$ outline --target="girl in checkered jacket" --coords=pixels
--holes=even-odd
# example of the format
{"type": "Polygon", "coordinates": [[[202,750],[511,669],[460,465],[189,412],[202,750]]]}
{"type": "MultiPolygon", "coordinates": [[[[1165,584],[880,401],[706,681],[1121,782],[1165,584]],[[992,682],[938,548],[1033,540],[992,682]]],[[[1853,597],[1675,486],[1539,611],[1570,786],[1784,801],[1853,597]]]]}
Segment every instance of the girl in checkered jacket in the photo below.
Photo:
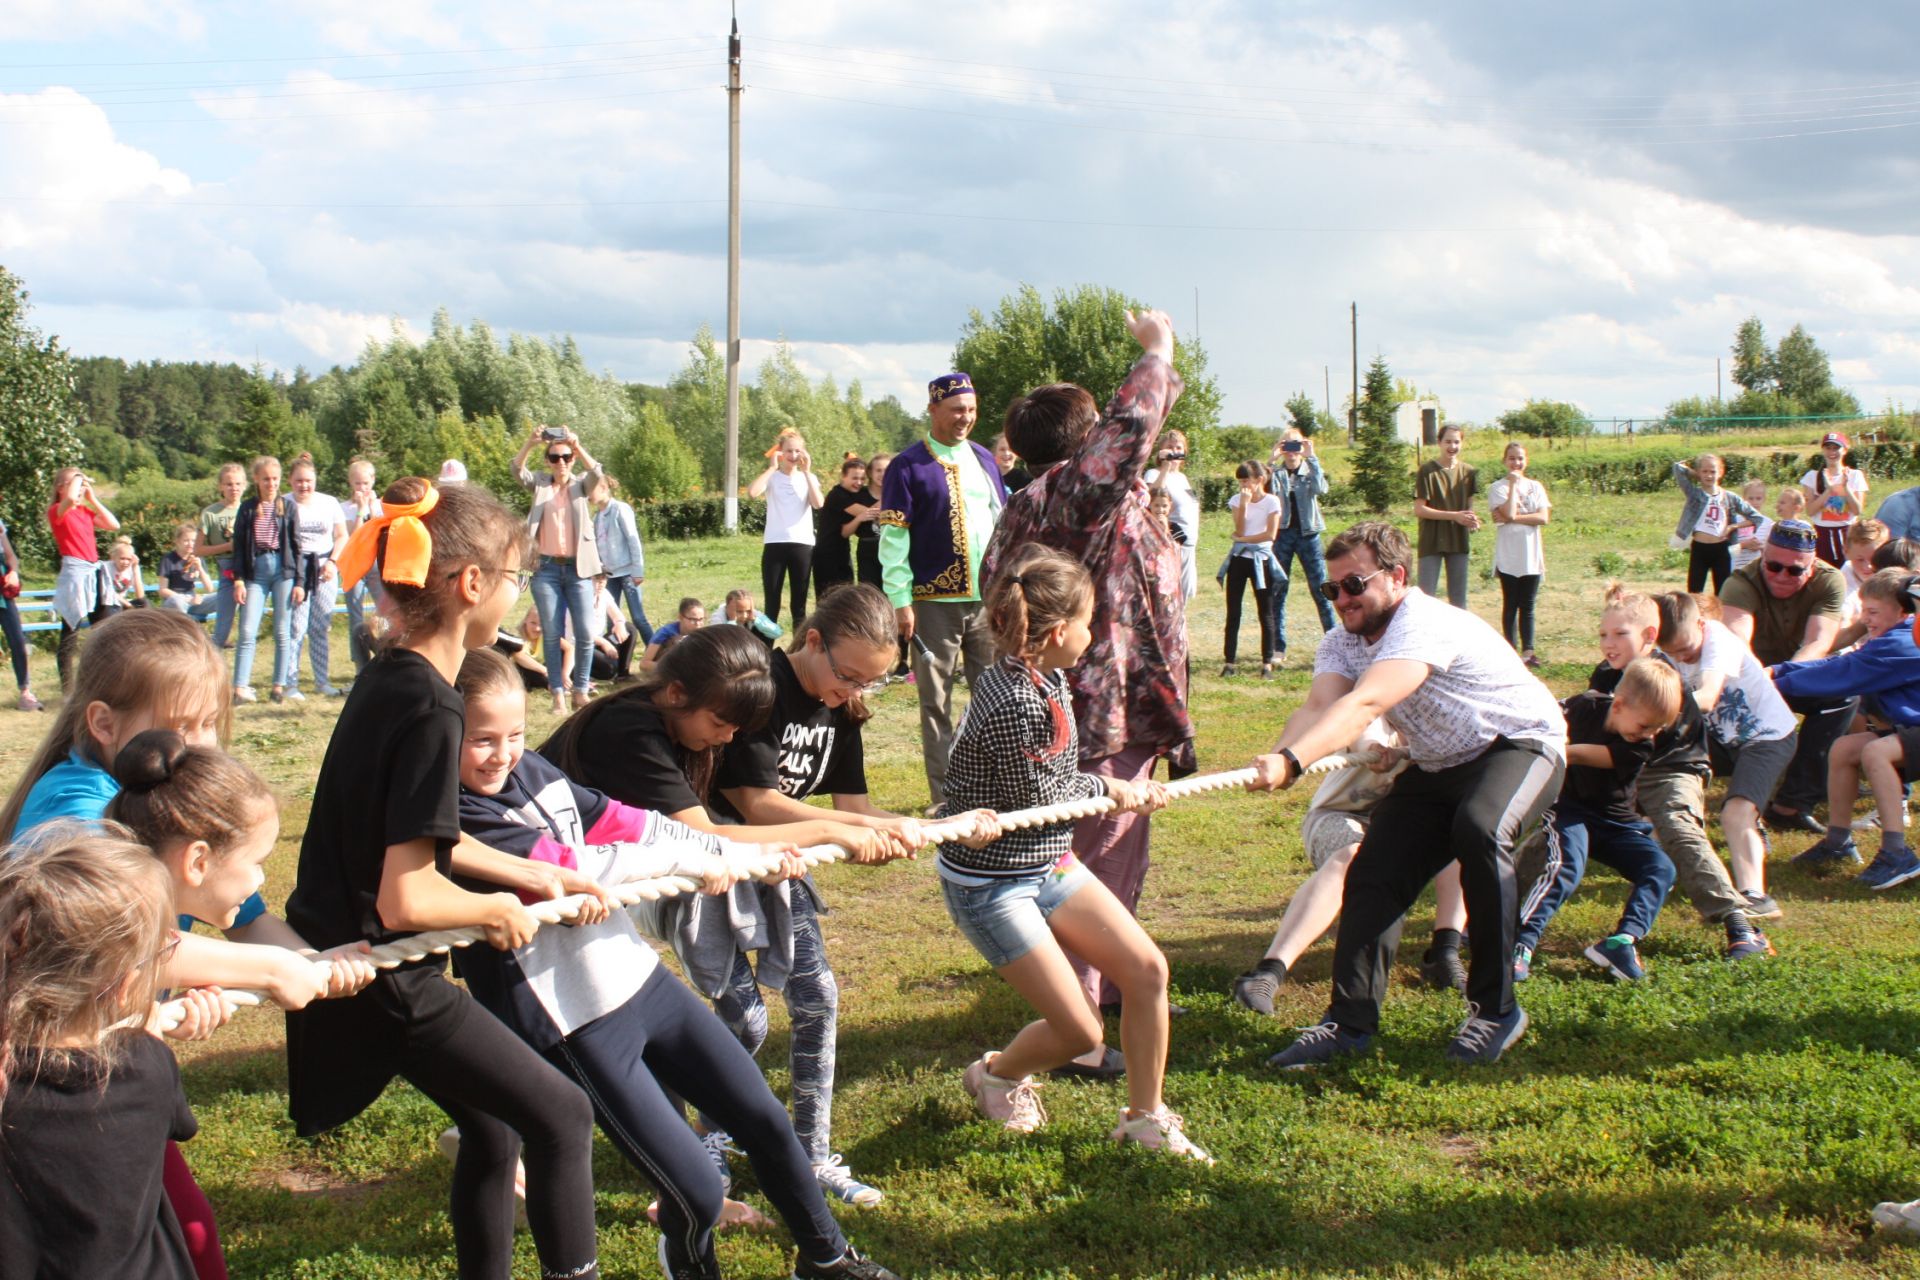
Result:
{"type": "Polygon", "coordinates": [[[977,679],[952,750],[941,815],[976,814],[972,839],[941,844],[938,867],[946,903],[956,925],[990,963],[1039,1013],[1002,1051],[987,1053],[967,1068],[963,1083],[982,1113],[1014,1132],[1030,1133],[1045,1123],[1034,1075],[1063,1066],[1100,1043],[1104,1029],[1066,957],[1069,949],[1113,979],[1122,993],[1121,1042],[1127,1059],[1129,1103],[1111,1137],[1212,1164],[1211,1156],[1186,1138],[1181,1118],[1166,1107],[1161,1094],[1168,1046],[1167,962],[1157,946],[1107,888],[1077,861],[1070,847],[1070,821],[1003,833],[994,813],[1104,796],[1120,808],[1147,814],[1167,804],[1164,787],[1079,772],[1077,735],[1065,673],[1089,647],[1094,594],[1086,569],[1060,553],[1036,544],[1004,564],[987,592],[986,606],[1000,659],[977,679]]]}

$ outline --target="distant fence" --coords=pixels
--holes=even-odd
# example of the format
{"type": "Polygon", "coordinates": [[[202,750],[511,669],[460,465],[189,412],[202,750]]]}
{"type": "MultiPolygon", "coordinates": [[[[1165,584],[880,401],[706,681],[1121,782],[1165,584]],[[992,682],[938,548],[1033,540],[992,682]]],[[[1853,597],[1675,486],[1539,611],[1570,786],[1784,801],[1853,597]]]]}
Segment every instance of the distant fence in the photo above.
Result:
{"type": "Polygon", "coordinates": [[[1732,431],[1778,429],[1802,425],[1821,430],[1834,423],[1867,424],[1868,443],[1874,442],[1887,425],[1912,425],[1915,415],[1904,413],[1853,414],[1712,416],[1692,417],[1586,418],[1592,435],[1609,436],[1713,434],[1732,431]]]}
{"type": "MultiPolygon", "coordinates": [[[[56,591],[50,589],[23,590],[13,602],[22,615],[22,629],[23,633],[52,632],[60,630],[61,622],[55,613],[53,599],[56,591]],[[28,616],[46,614],[46,621],[27,621],[28,616]]],[[[150,600],[157,601],[159,585],[148,584],[145,594],[150,600]]],[[[346,613],[345,603],[337,601],[333,610],[335,617],[346,613]]],[[[271,591],[267,595],[267,609],[273,608],[272,595],[271,591]]],[[[156,602],[148,607],[159,607],[156,602]]]]}

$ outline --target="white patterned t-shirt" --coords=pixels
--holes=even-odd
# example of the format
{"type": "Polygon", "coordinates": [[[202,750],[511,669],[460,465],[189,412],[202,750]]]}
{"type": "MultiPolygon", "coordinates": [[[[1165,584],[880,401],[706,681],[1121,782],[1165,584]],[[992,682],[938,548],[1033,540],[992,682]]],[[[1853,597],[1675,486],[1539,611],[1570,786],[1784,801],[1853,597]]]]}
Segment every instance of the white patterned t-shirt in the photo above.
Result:
{"type": "Polygon", "coordinates": [[[1469,762],[1499,738],[1540,744],[1556,757],[1565,758],[1565,719],[1554,696],[1496,631],[1477,616],[1410,587],[1378,641],[1372,645],[1340,628],[1323,637],[1316,656],[1315,673],[1331,672],[1357,682],[1373,662],[1408,659],[1429,667],[1428,675],[1414,691],[1384,715],[1401,736],[1415,765],[1432,772],[1469,762]]]}
{"type": "Polygon", "coordinates": [[[1687,664],[1668,654],[1690,691],[1698,691],[1702,677],[1713,673],[1724,677],[1723,690],[1714,708],[1703,715],[1709,728],[1724,745],[1738,747],[1751,742],[1777,740],[1795,732],[1796,718],[1749,647],[1722,623],[1705,618],[1703,646],[1695,661],[1687,664]]]}

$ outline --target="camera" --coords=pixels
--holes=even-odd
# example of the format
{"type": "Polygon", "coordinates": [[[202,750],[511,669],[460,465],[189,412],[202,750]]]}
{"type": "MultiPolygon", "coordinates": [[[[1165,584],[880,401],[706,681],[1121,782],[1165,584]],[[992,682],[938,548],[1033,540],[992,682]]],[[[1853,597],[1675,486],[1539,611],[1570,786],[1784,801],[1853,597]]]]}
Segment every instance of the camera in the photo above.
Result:
{"type": "Polygon", "coordinates": [[[1298,453],[1303,451],[1304,445],[1303,441],[1294,440],[1282,441],[1281,448],[1284,453],[1298,453]]]}
{"type": "Polygon", "coordinates": [[[1164,461],[1184,460],[1187,456],[1185,451],[1168,449],[1161,452],[1159,456],[1164,461]]]}
{"type": "Polygon", "coordinates": [[[564,442],[567,438],[567,430],[563,427],[544,427],[541,433],[543,440],[550,442],[564,442]]]}

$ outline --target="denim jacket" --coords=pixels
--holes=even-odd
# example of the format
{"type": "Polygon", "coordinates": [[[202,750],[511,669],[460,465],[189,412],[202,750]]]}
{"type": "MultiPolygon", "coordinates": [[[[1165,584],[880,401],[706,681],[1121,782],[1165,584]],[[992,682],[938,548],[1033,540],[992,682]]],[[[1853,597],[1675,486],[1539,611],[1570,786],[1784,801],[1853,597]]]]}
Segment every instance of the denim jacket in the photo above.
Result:
{"type": "Polygon", "coordinates": [[[632,507],[623,501],[613,498],[595,517],[595,534],[603,569],[611,577],[623,576],[642,580],[645,575],[643,550],[632,507]]]}
{"type": "MultiPolygon", "coordinates": [[[[1673,476],[1685,496],[1685,502],[1674,536],[1689,541],[1694,529],[1709,500],[1709,494],[1694,481],[1685,462],[1676,461],[1673,465],[1673,476]]],[[[1759,526],[1766,518],[1739,495],[1723,487],[1719,495],[1725,499],[1729,512],[1729,530],[1742,521],[1759,526]]]]}
{"type": "Polygon", "coordinates": [[[1287,528],[1293,505],[1296,501],[1302,516],[1303,532],[1318,533],[1324,530],[1325,524],[1317,499],[1328,492],[1328,482],[1316,457],[1307,456],[1298,470],[1290,470],[1282,464],[1276,464],[1270,469],[1269,482],[1271,492],[1281,501],[1282,529],[1287,528]]]}

